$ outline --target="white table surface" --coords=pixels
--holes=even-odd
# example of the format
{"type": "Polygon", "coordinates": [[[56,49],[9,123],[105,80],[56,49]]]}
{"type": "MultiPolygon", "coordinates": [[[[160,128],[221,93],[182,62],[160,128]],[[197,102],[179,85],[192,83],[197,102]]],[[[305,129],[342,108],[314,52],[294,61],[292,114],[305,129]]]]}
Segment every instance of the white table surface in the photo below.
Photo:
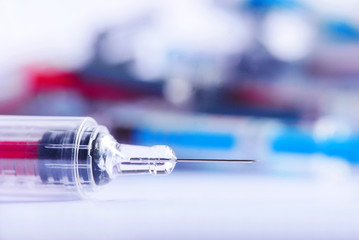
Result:
{"type": "Polygon", "coordinates": [[[22,202],[0,201],[0,240],[15,239],[47,239],[51,240],[62,239],[359,239],[359,181],[348,179],[338,181],[306,180],[295,178],[280,178],[265,176],[225,174],[221,173],[194,173],[176,172],[169,176],[163,177],[141,176],[128,176],[117,179],[96,195],[94,200],[39,202],[22,202]]]}

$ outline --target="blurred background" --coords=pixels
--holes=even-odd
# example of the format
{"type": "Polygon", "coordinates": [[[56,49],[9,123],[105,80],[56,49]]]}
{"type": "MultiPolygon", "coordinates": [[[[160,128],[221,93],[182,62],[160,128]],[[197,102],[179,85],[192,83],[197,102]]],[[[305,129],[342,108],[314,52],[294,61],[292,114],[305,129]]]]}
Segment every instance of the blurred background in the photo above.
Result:
{"type": "Polygon", "coordinates": [[[357,218],[358,214],[359,116],[359,2],[355,0],[169,0],[117,0],[9,1],[0,1],[0,114],[10,115],[92,116],[101,124],[106,125],[119,142],[143,145],[168,145],[173,148],[178,158],[209,158],[256,159],[254,164],[185,163],[177,165],[175,172],[166,179],[132,177],[122,178],[108,191],[115,193],[120,202],[93,203],[89,202],[28,205],[2,205],[0,227],[0,239],[22,239],[47,226],[47,231],[41,231],[40,237],[52,236],[62,240],[67,228],[78,237],[93,237],[92,232],[115,239],[114,229],[126,239],[146,238],[137,230],[137,226],[155,238],[162,239],[164,234],[176,233],[178,239],[190,239],[195,237],[238,239],[283,239],[283,235],[295,239],[313,238],[318,239],[358,239],[357,218]],[[27,221],[21,231],[12,231],[19,223],[18,218],[27,221]],[[92,220],[88,228],[74,228],[83,224],[85,218],[92,220]],[[75,224],[70,228],[66,224],[68,218],[75,224]],[[141,217],[136,216],[135,211],[141,211],[141,217]],[[162,231],[156,223],[164,224],[162,231]]]}
{"type": "Polygon", "coordinates": [[[179,157],[218,158],[247,158],[259,160],[255,167],[227,165],[188,164],[179,168],[190,170],[238,171],[291,176],[307,176],[342,177],[352,173],[359,162],[358,108],[359,98],[359,18],[356,13],[359,3],[353,0],[340,1],[324,0],[317,1],[297,0],[236,0],[130,1],[124,0],[47,2],[42,0],[28,1],[4,1],[0,3],[0,84],[2,91],[0,95],[0,113],[19,115],[93,116],[99,123],[106,125],[120,142],[145,145],[166,144],[172,146],[179,157]]]}

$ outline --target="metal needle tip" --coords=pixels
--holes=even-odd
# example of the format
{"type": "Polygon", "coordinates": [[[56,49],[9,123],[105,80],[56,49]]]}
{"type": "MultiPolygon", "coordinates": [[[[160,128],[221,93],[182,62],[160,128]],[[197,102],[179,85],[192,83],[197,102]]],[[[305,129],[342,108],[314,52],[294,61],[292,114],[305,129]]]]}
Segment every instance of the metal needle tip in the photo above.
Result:
{"type": "Polygon", "coordinates": [[[180,162],[237,162],[250,163],[255,162],[255,160],[239,159],[178,159],[175,161],[180,162]]]}

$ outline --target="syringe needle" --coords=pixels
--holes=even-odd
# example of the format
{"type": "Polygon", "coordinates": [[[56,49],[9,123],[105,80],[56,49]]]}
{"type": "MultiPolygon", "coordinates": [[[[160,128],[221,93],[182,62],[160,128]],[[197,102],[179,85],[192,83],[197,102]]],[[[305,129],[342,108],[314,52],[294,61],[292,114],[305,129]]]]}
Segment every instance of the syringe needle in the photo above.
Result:
{"type": "Polygon", "coordinates": [[[255,160],[241,159],[178,159],[175,161],[180,162],[237,162],[250,163],[255,162],[255,160]]]}

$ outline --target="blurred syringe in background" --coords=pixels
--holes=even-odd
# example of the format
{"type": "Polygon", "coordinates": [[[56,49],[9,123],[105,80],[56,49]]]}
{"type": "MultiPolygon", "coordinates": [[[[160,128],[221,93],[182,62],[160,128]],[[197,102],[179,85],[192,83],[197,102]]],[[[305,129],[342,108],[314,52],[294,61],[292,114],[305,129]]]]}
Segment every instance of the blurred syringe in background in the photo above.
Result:
{"type": "Polygon", "coordinates": [[[160,143],[170,145],[180,158],[189,158],[194,156],[198,158],[223,158],[256,159],[256,165],[231,165],[220,164],[212,165],[192,163],[188,165],[179,166],[180,170],[189,171],[193,170],[202,171],[224,171],[233,173],[258,174],[291,177],[334,179],[349,177],[352,170],[356,169],[359,162],[359,155],[358,148],[359,142],[358,131],[351,122],[332,116],[323,117],[315,121],[299,122],[289,122],[266,118],[234,117],[204,114],[189,114],[149,109],[145,107],[137,106],[122,105],[102,114],[109,117],[103,120],[110,128],[116,138],[123,142],[141,145],[155,145],[160,143]]]}

